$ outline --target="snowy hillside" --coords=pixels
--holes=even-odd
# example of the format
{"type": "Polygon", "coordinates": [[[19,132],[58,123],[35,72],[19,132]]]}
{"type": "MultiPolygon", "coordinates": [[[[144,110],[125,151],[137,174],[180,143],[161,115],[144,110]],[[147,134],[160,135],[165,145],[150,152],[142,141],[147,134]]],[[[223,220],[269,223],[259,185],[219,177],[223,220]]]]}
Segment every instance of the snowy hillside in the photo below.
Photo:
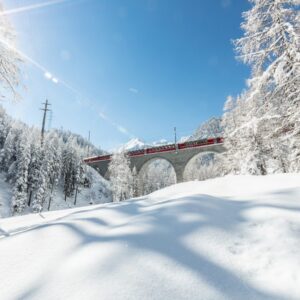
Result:
{"type": "Polygon", "coordinates": [[[0,221],[0,258],[1,279],[0,283],[1,299],[165,299],[281,299],[300,299],[300,254],[300,174],[284,174],[261,177],[241,176],[231,176],[200,182],[190,182],[172,186],[139,199],[116,203],[10,218],[0,221]]]}
{"type": "Polygon", "coordinates": [[[98,149],[87,140],[79,135],[69,131],[53,129],[44,133],[42,141],[39,127],[30,127],[24,123],[14,119],[7,114],[4,108],[0,104],[0,218],[15,215],[21,215],[32,212],[39,212],[43,210],[51,210],[86,205],[90,203],[101,203],[111,201],[110,187],[96,171],[84,165],[82,161],[88,154],[93,155],[103,154],[102,150],[98,149]]]}
{"type": "Polygon", "coordinates": [[[217,117],[212,117],[212,118],[202,124],[197,128],[193,134],[189,139],[190,140],[203,139],[211,137],[218,137],[223,136],[223,128],[221,124],[222,121],[220,117],[216,118],[217,117]]]}
{"type": "MultiPolygon", "coordinates": [[[[58,185],[53,191],[53,200],[49,209],[49,201],[46,201],[43,206],[43,211],[51,210],[57,210],[85,206],[95,204],[106,203],[112,201],[112,197],[110,187],[108,182],[101,177],[97,171],[90,167],[86,167],[87,171],[88,169],[87,175],[89,179],[90,185],[89,187],[81,187],[78,192],[75,204],[75,195],[65,198],[62,184],[58,185]]],[[[5,180],[5,174],[0,173],[0,218],[4,218],[12,216],[11,205],[11,201],[13,193],[12,185],[5,180]]],[[[29,207],[21,213],[24,214],[32,213],[31,209],[29,207]]]]}

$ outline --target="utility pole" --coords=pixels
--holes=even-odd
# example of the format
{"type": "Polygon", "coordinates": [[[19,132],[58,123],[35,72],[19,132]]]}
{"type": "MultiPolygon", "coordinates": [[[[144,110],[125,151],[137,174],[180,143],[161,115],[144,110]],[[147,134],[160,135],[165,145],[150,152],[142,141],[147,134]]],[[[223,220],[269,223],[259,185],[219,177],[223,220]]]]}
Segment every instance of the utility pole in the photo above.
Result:
{"type": "Polygon", "coordinates": [[[45,107],[39,109],[43,111],[44,111],[42,124],[41,135],[41,145],[43,145],[44,136],[45,130],[45,124],[46,120],[47,112],[51,110],[47,107],[51,105],[50,104],[46,98],[46,102],[41,104],[45,105],[43,106],[45,107]]]}
{"type": "Polygon", "coordinates": [[[177,130],[175,126],[174,129],[174,141],[176,150],[176,154],[178,150],[177,139],[177,130]]]}

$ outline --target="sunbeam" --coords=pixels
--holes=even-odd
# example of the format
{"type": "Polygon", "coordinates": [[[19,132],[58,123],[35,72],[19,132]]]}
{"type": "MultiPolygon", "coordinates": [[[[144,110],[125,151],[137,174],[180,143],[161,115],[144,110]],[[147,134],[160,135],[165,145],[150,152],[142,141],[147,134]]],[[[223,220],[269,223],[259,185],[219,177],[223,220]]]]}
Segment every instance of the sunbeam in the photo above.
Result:
{"type": "Polygon", "coordinates": [[[1,12],[0,15],[9,15],[21,13],[27,11],[35,10],[38,9],[42,8],[59,4],[67,2],[69,2],[72,0],[52,0],[54,1],[49,1],[41,3],[15,8],[1,12]]]}
{"type": "Polygon", "coordinates": [[[7,42],[3,39],[0,39],[0,43],[1,43],[6,47],[18,53],[24,60],[29,62],[39,70],[41,71],[47,80],[51,80],[55,84],[60,84],[70,91],[74,94],[83,99],[85,104],[93,111],[97,111],[100,118],[108,123],[121,133],[125,135],[130,138],[134,138],[134,135],[128,131],[125,127],[117,123],[112,120],[97,108],[89,98],[84,96],[80,91],[75,88],[65,81],[55,76],[45,67],[30,57],[26,54],[7,42]]]}

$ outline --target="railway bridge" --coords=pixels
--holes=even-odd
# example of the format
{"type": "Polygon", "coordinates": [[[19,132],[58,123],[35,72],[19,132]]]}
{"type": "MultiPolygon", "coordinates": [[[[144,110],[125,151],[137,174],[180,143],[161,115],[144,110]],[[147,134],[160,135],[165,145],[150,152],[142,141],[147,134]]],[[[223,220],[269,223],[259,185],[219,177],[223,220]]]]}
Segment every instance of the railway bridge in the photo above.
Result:
{"type": "MultiPolygon", "coordinates": [[[[200,153],[210,152],[217,153],[221,153],[225,151],[223,144],[223,137],[219,137],[215,138],[203,139],[176,144],[172,144],[126,152],[130,160],[130,166],[132,170],[135,167],[139,175],[142,169],[154,160],[159,159],[163,159],[169,162],[173,166],[176,176],[177,183],[183,182],[183,177],[185,169],[191,159],[200,153]]],[[[97,170],[100,174],[100,175],[109,180],[108,168],[112,155],[102,155],[104,156],[90,157],[85,159],[84,162],[97,170]]]]}

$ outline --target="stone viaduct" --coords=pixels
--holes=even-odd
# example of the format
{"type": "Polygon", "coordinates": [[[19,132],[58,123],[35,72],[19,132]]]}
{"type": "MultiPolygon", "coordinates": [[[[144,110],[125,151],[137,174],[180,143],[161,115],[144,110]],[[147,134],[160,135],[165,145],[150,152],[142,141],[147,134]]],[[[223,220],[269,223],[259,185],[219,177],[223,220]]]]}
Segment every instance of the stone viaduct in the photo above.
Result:
{"type": "MultiPolygon", "coordinates": [[[[150,163],[154,160],[159,159],[163,159],[169,162],[173,166],[176,176],[177,183],[183,182],[185,169],[190,160],[201,153],[210,152],[217,153],[221,153],[225,151],[223,144],[223,138],[215,138],[213,139],[199,140],[178,144],[167,145],[163,146],[133,151],[129,151],[128,154],[130,161],[130,166],[132,170],[135,167],[138,174],[150,163]]],[[[86,163],[96,169],[100,174],[100,175],[109,180],[108,167],[111,159],[111,155],[103,155],[105,156],[91,157],[84,160],[86,163]]]]}

